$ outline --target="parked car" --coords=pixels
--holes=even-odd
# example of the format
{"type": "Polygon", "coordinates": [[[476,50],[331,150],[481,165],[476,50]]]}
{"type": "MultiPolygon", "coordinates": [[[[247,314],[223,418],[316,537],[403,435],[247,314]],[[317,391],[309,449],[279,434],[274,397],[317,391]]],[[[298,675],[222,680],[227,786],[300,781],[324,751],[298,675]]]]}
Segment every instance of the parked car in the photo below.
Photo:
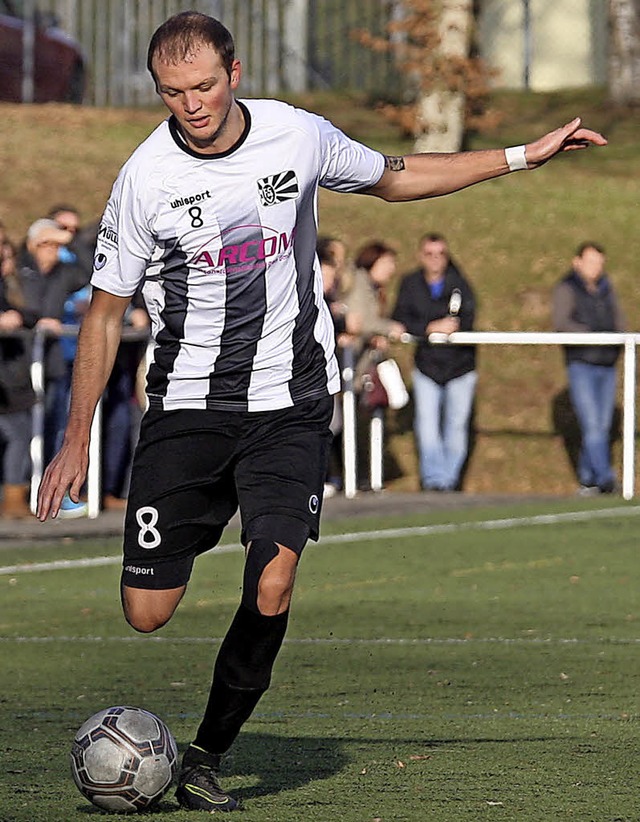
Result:
{"type": "MultiPolygon", "coordinates": [[[[81,103],[84,93],[86,73],[86,62],[80,46],[74,39],[60,29],[55,14],[38,12],[35,16],[33,102],[40,103],[54,101],[81,103]]],[[[0,101],[22,102],[23,46],[24,19],[22,15],[23,3],[19,0],[0,0],[0,101]]]]}

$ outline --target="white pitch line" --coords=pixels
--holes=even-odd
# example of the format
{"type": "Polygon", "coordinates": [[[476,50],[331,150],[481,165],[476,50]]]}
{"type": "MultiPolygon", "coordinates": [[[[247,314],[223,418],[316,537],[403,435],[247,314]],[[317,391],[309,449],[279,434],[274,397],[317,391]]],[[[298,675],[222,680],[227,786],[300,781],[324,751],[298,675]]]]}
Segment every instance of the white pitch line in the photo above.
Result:
{"type": "MultiPolygon", "coordinates": [[[[328,535],[321,538],[319,545],[351,543],[368,540],[380,540],[454,533],[463,531],[508,529],[519,527],[581,522],[596,519],[618,517],[630,517],[640,515],[640,506],[632,506],[551,514],[458,523],[448,523],[425,526],[414,526],[328,535]]],[[[0,567],[0,576],[42,571],[83,568],[99,566],[120,565],[123,558],[119,555],[69,560],[56,560],[49,562],[20,564],[0,567]]],[[[243,546],[237,543],[216,546],[207,555],[243,551],[243,546]]]]}
{"type": "MultiPolygon", "coordinates": [[[[473,637],[457,638],[453,637],[397,638],[388,637],[376,638],[285,638],[285,644],[292,645],[348,646],[426,646],[495,645],[548,646],[589,646],[593,645],[606,646],[640,646],[640,638],[586,638],[486,637],[473,637]]],[[[118,644],[207,645],[221,644],[223,637],[114,636],[114,637],[62,635],[64,636],[0,636],[0,644],[51,644],[55,643],[72,644],[90,644],[109,643],[118,644]]]]}
{"type": "MultiPolygon", "coordinates": [[[[0,575],[9,575],[32,572],[84,568],[102,566],[120,565],[122,561],[122,555],[106,556],[68,560],[54,560],[49,562],[33,563],[5,566],[0,566],[0,575]]],[[[216,546],[209,553],[225,553],[243,550],[243,546],[237,543],[216,546]]]]}

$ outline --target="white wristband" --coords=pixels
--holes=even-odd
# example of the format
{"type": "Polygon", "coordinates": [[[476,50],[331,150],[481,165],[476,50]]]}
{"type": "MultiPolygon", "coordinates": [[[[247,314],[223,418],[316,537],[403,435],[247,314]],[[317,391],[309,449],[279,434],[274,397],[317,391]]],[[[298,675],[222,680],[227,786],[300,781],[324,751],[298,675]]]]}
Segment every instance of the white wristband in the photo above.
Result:
{"type": "Polygon", "coordinates": [[[505,148],[505,158],[510,171],[527,170],[527,164],[525,146],[523,145],[505,148]]]}

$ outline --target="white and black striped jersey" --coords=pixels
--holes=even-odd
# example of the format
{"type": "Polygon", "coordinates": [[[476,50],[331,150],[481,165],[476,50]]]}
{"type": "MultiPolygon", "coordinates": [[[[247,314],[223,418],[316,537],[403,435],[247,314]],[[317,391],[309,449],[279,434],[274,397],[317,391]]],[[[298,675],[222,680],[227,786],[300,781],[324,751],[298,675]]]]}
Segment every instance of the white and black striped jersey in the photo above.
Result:
{"type": "Polygon", "coordinates": [[[92,285],[118,296],[131,296],[141,283],[151,319],[156,351],[146,379],[150,406],[163,409],[196,408],[259,411],[283,408],[339,391],[339,373],[335,358],[333,325],[322,294],[322,279],[315,252],[317,228],[317,186],[350,193],[374,185],[384,172],[384,156],[350,139],[325,119],[272,99],[241,101],[246,126],[239,141],[227,152],[210,156],[196,153],[185,144],[172,117],[165,121],[139,146],[118,175],[99,228],[92,285]]]}

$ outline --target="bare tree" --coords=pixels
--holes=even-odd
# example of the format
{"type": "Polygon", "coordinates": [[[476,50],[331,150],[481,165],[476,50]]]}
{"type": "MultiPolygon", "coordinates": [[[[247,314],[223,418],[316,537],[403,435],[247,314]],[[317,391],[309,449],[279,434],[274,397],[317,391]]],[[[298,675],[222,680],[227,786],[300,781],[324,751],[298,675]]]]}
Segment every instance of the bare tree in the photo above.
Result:
{"type": "MultiPolygon", "coordinates": [[[[417,104],[418,132],[416,136],[415,149],[420,152],[459,151],[462,145],[465,125],[465,91],[455,83],[453,88],[445,74],[434,81],[432,89],[422,89],[417,104]]],[[[437,49],[442,62],[451,66],[463,64],[469,59],[469,55],[473,20],[473,0],[443,0],[438,23],[439,42],[437,49]]]]}
{"type": "Polygon", "coordinates": [[[477,58],[471,55],[472,34],[475,20],[473,0],[404,0],[394,3],[395,12],[387,27],[387,37],[376,37],[366,30],[355,32],[358,40],[376,51],[391,51],[413,94],[411,103],[383,106],[384,113],[415,138],[415,151],[453,152],[461,148],[466,128],[471,125],[480,127],[491,119],[478,113],[479,104],[488,94],[488,79],[493,73],[477,58]]]}
{"type": "Polygon", "coordinates": [[[610,47],[609,66],[609,91],[612,101],[621,105],[640,105],[640,0],[609,0],[610,47]]]}

